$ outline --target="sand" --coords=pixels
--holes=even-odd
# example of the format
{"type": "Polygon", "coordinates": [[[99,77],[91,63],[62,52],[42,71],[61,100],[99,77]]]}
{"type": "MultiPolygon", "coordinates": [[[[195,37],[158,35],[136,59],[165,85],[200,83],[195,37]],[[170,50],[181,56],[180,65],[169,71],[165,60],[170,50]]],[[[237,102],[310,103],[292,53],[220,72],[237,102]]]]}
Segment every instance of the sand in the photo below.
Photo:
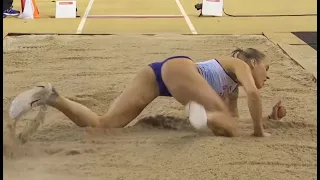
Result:
{"type": "MultiPolygon", "coordinates": [[[[130,35],[108,35],[104,36],[30,36],[8,37],[4,39],[4,93],[3,97],[4,113],[4,179],[49,180],[57,179],[80,180],[84,179],[97,180],[105,179],[112,180],[154,179],[158,180],[205,179],[278,179],[287,180],[316,179],[317,124],[316,119],[316,83],[306,71],[292,61],[275,45],[262,36],[228,36],[130,35]],[[239,102],[241,136],[236,138],[216,137],[209,133],[197,133],[189,124],[183,107],[171,98],[159,98],[152,102],[130,126],[124,129],[101,130],[77,127],[62,114],[53,108],[48,108],[43,124],[23,143],[18,144],[9,139],[7,123],[13,121],[8,118],[8,108],[12,99],[19,93],[34,86],[37,82],[51,82],[65,96],[82,103],[100,114],[106,111],[111,102],[124,88],[141,68],[151,62],[161,60],[172,55],[187,55],[198,61],[209,59],[219,55],[227,55],[236,47],[246,48],[253,47],[262,50],[271,59],[270,79],[262,91],[264,115],[269,114],[273,105],[281,99],[289,112],[282,121],[266,121],[266,131],[273,135],[268,138],[259,138],[251,137],[252,125],[247,107],[245,94],[241,91],[239,102]]],[[[27,123],[31,121],[38,111],[34,110],[17,123],[17,133],[22,132],[27,123]]]]}

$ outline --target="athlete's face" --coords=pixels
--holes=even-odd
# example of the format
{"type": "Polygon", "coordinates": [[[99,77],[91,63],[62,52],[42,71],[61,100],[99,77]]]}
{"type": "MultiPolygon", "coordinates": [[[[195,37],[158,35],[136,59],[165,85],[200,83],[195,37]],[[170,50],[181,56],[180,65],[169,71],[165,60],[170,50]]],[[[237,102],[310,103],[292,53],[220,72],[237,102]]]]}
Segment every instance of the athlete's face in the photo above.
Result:
{"type": "Polygon", "coordinates": [[[265,59],[260,61],[252,60],[251,61],[251,69],[254,80],[256,85],[258,89],[261,89],[264,85],[267,79],[269,79],[267,72],[269,69],[269,64],[267,60],[265,59]]]}

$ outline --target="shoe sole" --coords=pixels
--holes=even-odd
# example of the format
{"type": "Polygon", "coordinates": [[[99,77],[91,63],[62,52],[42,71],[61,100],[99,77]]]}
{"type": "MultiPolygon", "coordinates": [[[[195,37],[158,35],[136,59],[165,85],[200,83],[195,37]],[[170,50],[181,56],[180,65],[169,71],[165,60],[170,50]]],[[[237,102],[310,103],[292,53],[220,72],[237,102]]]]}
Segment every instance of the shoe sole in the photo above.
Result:
{"type": "Polygon", "coordinates": [[[7,16],[18,16],[19,14],[20,13],[15,14],[3,13],[4,14],[7,16]]]}
{"type": "Polygon", "coordinates": [[[192,102],[192,101],[187,104],[186,109],[189,115],[189,121],[192,126],[196,129],[202,131],[208,130],[207,121],[207,117],[205,108],[201,105],[195,102],[192,102]]]}

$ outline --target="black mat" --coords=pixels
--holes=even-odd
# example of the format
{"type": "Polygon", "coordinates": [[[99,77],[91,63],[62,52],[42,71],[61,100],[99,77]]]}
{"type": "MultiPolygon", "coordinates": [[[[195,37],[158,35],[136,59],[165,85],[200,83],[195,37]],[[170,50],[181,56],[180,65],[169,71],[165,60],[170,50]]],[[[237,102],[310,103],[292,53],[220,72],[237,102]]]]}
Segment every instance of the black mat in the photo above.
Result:
{"type": "Polygon", "coordinates": [[[299,38],[310,46],[317,51],[317,32],[292,32],[292,34],[293,34],[299,38]]]}

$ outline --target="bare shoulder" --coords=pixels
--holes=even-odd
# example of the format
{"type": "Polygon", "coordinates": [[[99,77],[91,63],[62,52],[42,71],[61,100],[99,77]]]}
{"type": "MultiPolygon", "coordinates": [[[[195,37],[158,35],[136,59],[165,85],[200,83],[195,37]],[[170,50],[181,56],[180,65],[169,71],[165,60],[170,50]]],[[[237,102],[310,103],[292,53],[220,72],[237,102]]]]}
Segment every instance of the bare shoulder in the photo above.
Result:
{"type": "Polygon", "coordinates": [[[234,57],[226,56],[222,56],[214,58],[219,62],[224,69],[227,70],[234,72],[237,68],[242,68],[248,65],[243,61],[240,59],[234,57]]]}

